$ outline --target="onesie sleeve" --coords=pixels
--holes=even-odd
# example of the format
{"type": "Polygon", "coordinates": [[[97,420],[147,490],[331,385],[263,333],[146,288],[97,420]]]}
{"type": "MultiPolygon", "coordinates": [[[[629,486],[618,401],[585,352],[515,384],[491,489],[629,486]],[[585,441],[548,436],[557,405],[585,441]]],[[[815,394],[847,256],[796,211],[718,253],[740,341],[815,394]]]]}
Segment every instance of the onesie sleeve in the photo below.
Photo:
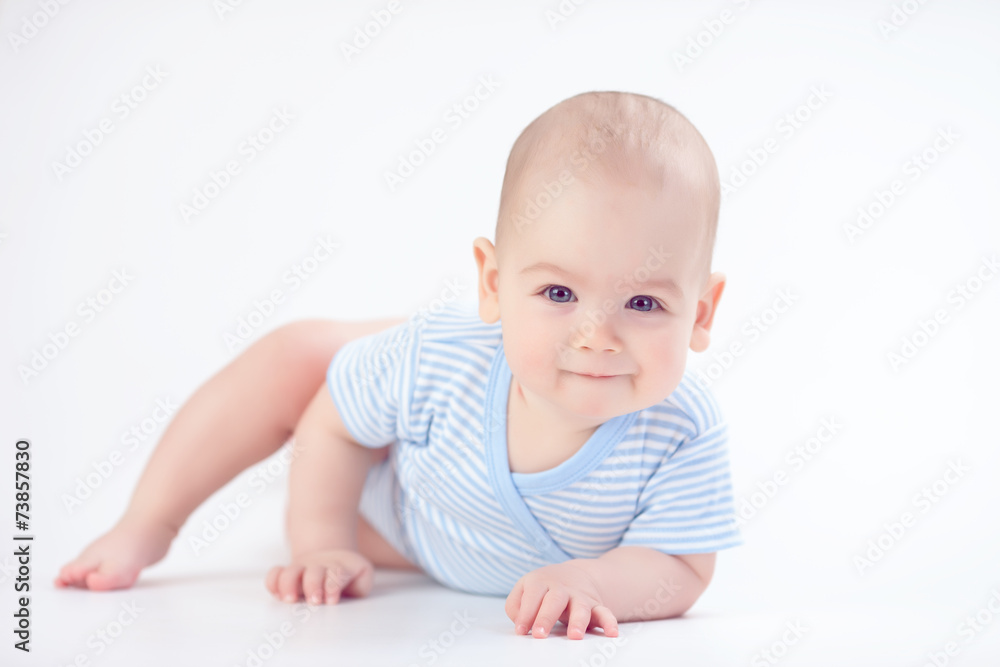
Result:
{"type": "Polygon", "coordinates": [[[639,496],[636,514],[623,535],[618,546],[645,546],[670,554],[705,553],[740,545],[743,541],[736,518],[728,454],[728,430],[725,422],[720,422],[702,432],[685,439],[670,454],[665,456],[648,480],[639,496]]]}
{"type": "Polygon", "coordinates": [[[327,386],[346,428],[359,444],[373,448],[382,447],[407,437],[409,429],[409,405],[416,375],[421,330],[425,321],[415,314],[405,322],[379,332],[351,340],[342,346],[335,355],[327,371],[327,386]]]}

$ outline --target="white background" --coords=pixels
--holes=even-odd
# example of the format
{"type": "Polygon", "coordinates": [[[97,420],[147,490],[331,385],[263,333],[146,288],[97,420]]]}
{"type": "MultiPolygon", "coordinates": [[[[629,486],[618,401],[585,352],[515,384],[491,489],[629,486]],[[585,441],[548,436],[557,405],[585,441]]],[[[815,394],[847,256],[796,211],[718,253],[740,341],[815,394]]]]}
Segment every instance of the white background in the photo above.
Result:
{"type": "MultiPolygon", "coordinates": [[[[994,665],[1000,655],[1000,616],[969,636],[958,627],[990,602],[1000,611],[997,346],[999,282],[983,262],[1000,252],[997,199],[999,6],[988,2],[587,2],[553,25],[557,2],[405,2],[389,24],[349,61],[340,49],[385,3],[247,2],[221,15],[211,2],[72,2],[46,20],[37,0],[0,6],[0,430],[2,479],[11,480],[15,440],[32,442],[32,655],[12,650],[13,558],[0,555],[1,657],[4,665],[129,664],[239,664],[286,620],[294,632],[264,664],[509,664],[658,664],[673,656],[684,665],[769,664],[759,652],[774,644],[785,665],[920,665],[955,641],[955,665],[994,665]],[[225,342],[261,298],[280,288],[285,298],[252,336],[304,317],[354,320],[405,316],[446,296],[457,282],[461,300],[476,300],[472,239],[492,235],[506,156],[523,126],[558,101],[586,90],[624,90],[658,96],[687,114],[713,147],[724,183],[738,170],[754,171],[723,203],[714,266],[728,276],[710,350],[689,363],[718,377],[712,386],[730,422],[733,473],[740,505],[780,471],[788,476],[745,524],[746,545],[721,553],[711,587],[684,619],[623,626],[624,641],[515,638],[501,599],[461,595],[419,577],[380,571],[374,596],[304,615],[271,599],[261,583],[268,568],[285,560],[281,518],[286,491],[283,477],[258,495],[244,474],[197,511],[165,559],[128,591],[100,594],[53,589],[57,568],[118,519],[162,428],[133,452],[122,445],[121,435],[153,414],[157,399],[179,403],[239,352],[225,342]],[[254,501],[222,536],[196,556],[187,541],[241,491],[254,501]],[[393,192],[383,176],[438,126],[448,138],[393,192]],[[230,160],[241,160],[241,172],[187,223],[178,210],[230,160]],[[282,276],[311,253],[318,236],[340,243],[338,251],[294,291],[282,276]],[[63,499],[117,448],[125,460],[72,512],[63,499]],[[115,128],[61,180],[53,167],[107,117],[115,128]],[[851,240],[845,230],[897,178],[903,189],[880,218],[851,240]],[[481,76],[500,84],[458,128],[443,120],[448,109],[473,93],[481,76]],[[250,163],[239,146],[266,126],[277,107],[294,118],[250,163]],[[855,561],[906,511],[916,519],[863,573],[855,561]],[[77,307],[123,270],[133,278],[90,322],[77,307]],[[807,464],[797,468],[785,457],[816,435],[824,418],[842,424],[807,464]],[[80,331],[26,380],[19,369],[70,323],[80,331]],[[166,75],[124,119],[114,103],[157,67],[166,75]],[[904,364],[889,361],[938,309],[947,318],[904,364]],[[926,511],[913,497],[943,478],[952,461],[968,468],[926,511]],[[131,601],[143,610],[110,646],[96,639],[131,601]],[[929,148],[934,162],[914,180],[906,163],[929,148]],[[771,138],[774,150],[760,167],[743,163],[771,138]],[[958,137],[938,155],[931,148],[940,129],[958,137]],[[782,290],[794,303],[776,318],[768,311],[782,290]],[[705,46],[685,65],[675,57],[698,38],[705,46]],[[788,621],[808,630],[783,652],[788,621]],[[781,122],[796,111],[802,121],[790,137],[781,122]],[[469,628],[451,623],[464,610],[477,619],[469,628]],[[979,289],[959,308],[955,288],[979,289]],[[733,342],[743,344],[740,356],[722,360],[733,342]],[[900,29],[882,34],[895,9],[900,29]],[[771,323],[752,338],[755,316],[771,323]]],[[[1,540],[13,545],[12,484],[7,481],[1,540]]]]}

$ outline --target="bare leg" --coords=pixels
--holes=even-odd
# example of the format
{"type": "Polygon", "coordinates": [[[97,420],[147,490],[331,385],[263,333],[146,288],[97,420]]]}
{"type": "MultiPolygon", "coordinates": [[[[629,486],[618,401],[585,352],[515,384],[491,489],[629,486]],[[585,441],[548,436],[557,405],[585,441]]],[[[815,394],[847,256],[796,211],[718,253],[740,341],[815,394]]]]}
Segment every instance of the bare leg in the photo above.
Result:
{"type": "MultiPolygon", "coordinates": [[[[305,321],[286,325],[260,339],[199,388],[176,414],[151,456],[126,511],[117,524],[61,569],[54,584],[101,590],[131,587],[142,569],[162,559],[190,514],[205,500],[243,470],[275,453],[291,436],[302,413],[323,382],[330,360],[345,342],[404,322],[405,317],[367,322],[305,321]]],[[[380,547],[371,534],[364,535],[366,542],[380,547]]]]}

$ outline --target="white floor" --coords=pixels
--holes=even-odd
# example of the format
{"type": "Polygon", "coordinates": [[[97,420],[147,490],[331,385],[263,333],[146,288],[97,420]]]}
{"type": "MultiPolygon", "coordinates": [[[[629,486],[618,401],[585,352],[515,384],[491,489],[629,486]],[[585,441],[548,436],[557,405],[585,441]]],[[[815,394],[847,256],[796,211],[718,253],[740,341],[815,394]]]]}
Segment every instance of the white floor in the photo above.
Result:
{"type": "Polygon", "coordinates": [[[1000,653],[1000,580],[994,558],[982,553],[938,570],[903,576],[907,555],[889,553],[862,585],[832,593],[822,582],[841,577],[843,567],[829,567],[815,550],[809,561],[789,561],[783,572],[773,572],[770,566],[786,557],[775,551],[775,539],[748,526],[749,546],[720,554],[716,575],[707,592],[686,615],[678,619],[623,624],[617,641],[594,631],[580,641],[567,639],[562,625],[546,640],[515,635],[501,597],[468,595],[444,588],[423,575],[379,569],[371,596],[331,606],[288,605],[274,600],[263,586],[268,568],[286,561],[280,523],[284,505],[284,490],[274,487],[259,496],[250,509],[197,555],[189,540],[200,533],[210,506],[199,509],[163,561],[146,571],[132,590],[98,593],[52,587],[47,578],[72,552],[84,529],[71,529],[57,539],[35,545],[40,559],[33,561],[32,648],[30,659],[0,660],[2,665],[88,665],[113,666],[189,664],[230,666],[425,665],[672,665],[716,667],[723,665],[831,667],[923,666],[929,654],[942,652],[952,640],[959,650],[948,664],[969,667],[996,667],[1000,653]],[[960,634],[959,626],[979,614],[982,631],[960,634]],[[772,558],[760,558],[759,550],[775,552],[772,558]],[[992,582],[992,590],[982,590],[983,581],[992,582]]]}
{"type": "Polygon", "coordinates": [[[11,519],[12,442],[31,440],[31,654],[12,648],[16,574],[8,523],[0,527],[0,666],[545,665],[996,667],[1000,664],[1000,449],[998,445],[1000,284],[990,260],[1000,254],[999,5],[992,0],[889,0],[684,2],[571,0],[325,2],[321,0],[160,2],[4,0],[0,15],[0,514],[11,519]],[[734,495],[746,519],[744,546],[721,553],[714,581],[685,618],[624,626],[620,640],[517,637],[500,599],[461,595],[416,576],[380,571],[372,597],[307,611],[272,601],[262,584],[266,571],[285,559],[281,530],[287,483],[284,473],[261,489],[242,474],[194,514],[166,559],[146,572],[132,591],[99,594],[53,588],[57,570],[119,517],[165,424],[157,405],[180,404],[253,339],[286,322],[307,318],[358,320],[405,316],[446,299],[476,300],[472,239],[492,235],[507,152],[525,124],[565,97],[589,90],[624,90],[653,95],[677,106],[706,135],[726,185],[713,264],[728,277],[707,353],[689,355],[689,364],[707,376],[730,425],[734,495]],[[187,540],[241,491],[254,502],[210,548],[196,554],[187,540]],[[386,182],[403,160],[420,163],[401,185],[386,182]],[[361,29],[376,33],[357,55],[343,52],[361,29]],[[317,239],[341,244],[330,260],[315,260],[317,239]],[[446,137],[428,156],[417,151],[439,127],[446,137]],[[908,512],[915,521],[902,532],[895,527],[908,512]]]}
{"type": "MultiPolygon", "coordinates": [[[[944,651],[929,638],[939,636],[943,619],[961,620],[933,604],[905,605],[886,600],[860,599],[849,605],[774,608],[763,598],[758,608],[735,612],[731,605],[699,604],[682,618],[622,625],[619,639],[609,639],[595,632],[578,641],[567,639],[562,626],[546,640],[516,635],[503,610],[503,599],[463,594],[441,587],[419,574],[378,570],[375,590],[368,598],[349,600],[335,606],[286,605],[273,600],[263,589],[264,561],[256,571],[247,564],[222,571],[150,576],[132,590],[108,593],[40,590],[31,602],[39,619],[34,629],[31,659],[3,664],[69,665],[82,656],[101,666],[164,665],[294,665],[298,667],[337,665],[593,665],[676,665],[715,667],[720,665],[855,666],[923,665],[927,652],[944,651]]],[[[954,636],[960,649],[955,665],[990,667],[998,662],[1000,639],[995,631],[967,646],[954,636]]]]}

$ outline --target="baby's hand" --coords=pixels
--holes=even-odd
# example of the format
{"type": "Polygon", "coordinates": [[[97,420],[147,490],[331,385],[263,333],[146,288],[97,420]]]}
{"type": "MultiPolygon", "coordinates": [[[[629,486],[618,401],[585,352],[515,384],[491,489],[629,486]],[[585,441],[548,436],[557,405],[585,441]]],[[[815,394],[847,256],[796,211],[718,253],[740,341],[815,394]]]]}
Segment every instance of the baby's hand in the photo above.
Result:
{"type": "Polygon", "coordinates": [[[508,616],[515,624],[515,634],[527,634],[530,628],[533,636],[537,638],[547,637],[557,620],[568,626],[567,635],[570,639],[582,639],[589,627],[602,627],[606,636],[615,637],[619,634],[617,620],[609,608],[603,605],[598,587],[590,573],[575,560],[547,566],[533,571],[521,578],[507,597],[505,609],[508,616]]]}
{"type": "Polygon", "coordinates": [[[354,597],[365,597],[373,586],[374,566],[370,561],[355,551],[344,549],[335,549],[304,554],[293,559],[292,563],[286,566],[276,566],[269,571],[266,580],[267,589],[280,600],[293,603],[303,597],[311,604],[336,604],[342,595],[354,597]]]}

